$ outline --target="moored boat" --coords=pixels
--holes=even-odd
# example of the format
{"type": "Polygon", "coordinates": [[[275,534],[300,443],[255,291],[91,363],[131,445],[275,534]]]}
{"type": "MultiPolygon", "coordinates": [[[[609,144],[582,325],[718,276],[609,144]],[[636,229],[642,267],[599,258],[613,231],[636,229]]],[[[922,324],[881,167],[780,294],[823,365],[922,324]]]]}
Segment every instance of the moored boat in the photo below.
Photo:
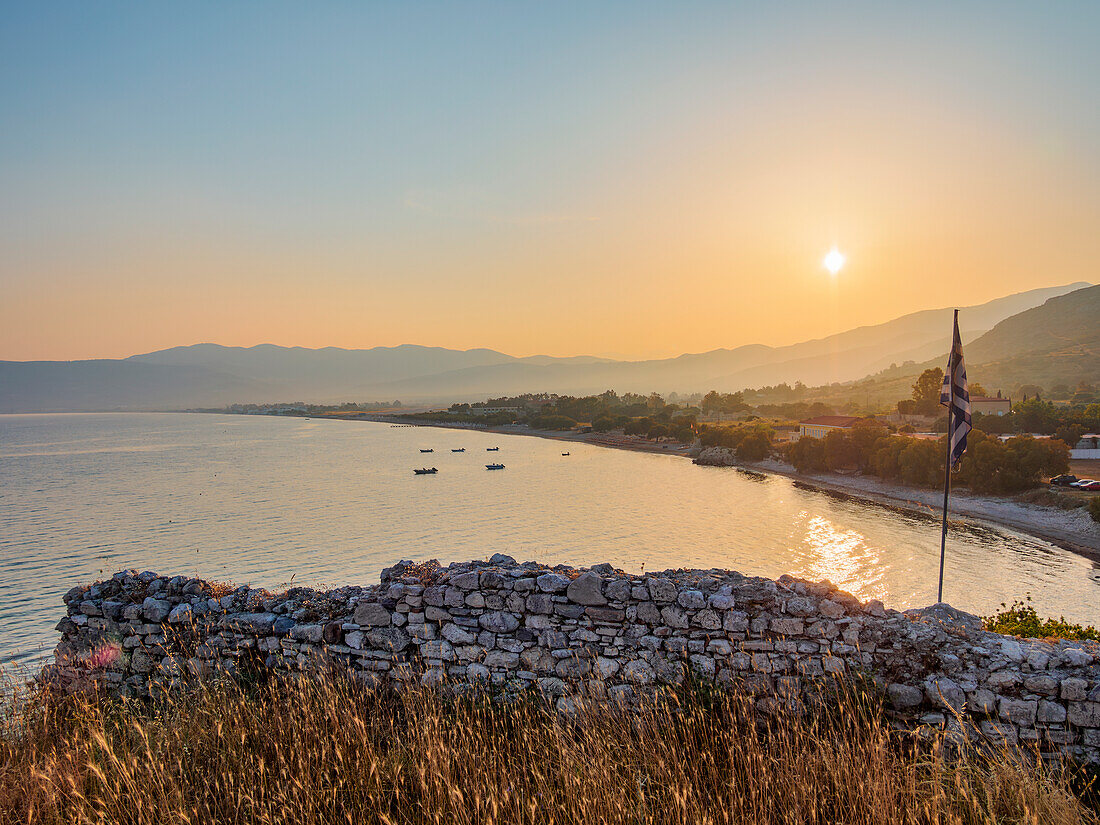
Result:
{"type": "Polygon", "coordinates": [[[496,463],[492,464],[487,464],[486,467],[487,470],[500,470],[505,468],[505,465],[500,463],[496,463]]]}
{"type": "Polygon", "coordinates": [[[419,475],[435,474],[438,472],[437,468],[434,467],[430,468],[426,468],[414,469],[414,474],[419,475]]]}
{"type": "Polygon", "coordinates": [[[498,451],[500,450],[499,446],[495,446],[497,447],[492,447],[486,448],[486,451],[498,451]]]}
{"type": "Polygon", "coordinates": [[[456,449],[452,448],[451,452],[456,453],[463,453],[465,452],[465,448],[458,448],[456,449]]]}
{"type": "Polygon", "coordinates": [[[428,449],[420,449],[419,451],[422,453],[432,453],[434,452],[434,448],[430,448],[428,449]]]}
{"type": "Polygon", "coordinates": [[[564,452],[560,455],[565,456],[569,456],[570,454],[570,452],[564,452]]]}

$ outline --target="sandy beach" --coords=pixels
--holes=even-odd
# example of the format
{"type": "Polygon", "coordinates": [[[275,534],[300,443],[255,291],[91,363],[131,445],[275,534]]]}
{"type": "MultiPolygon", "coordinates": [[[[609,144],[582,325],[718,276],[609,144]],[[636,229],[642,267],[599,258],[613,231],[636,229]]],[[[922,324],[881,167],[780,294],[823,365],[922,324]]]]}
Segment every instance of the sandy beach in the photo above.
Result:
{"type": "MultiPolygon", "coordinates": [[[[967,518],[1005,527],[1042,539],[1100,563],[1100,524],[1093,522],[1085,509],[1065,510],[1004,498],[974,495],[963,489],[951,493],[949,516],[953,519],[967,518]]],[[[875,477],[800,473],[790,464],[774,459],[757,462],[738,461],[729,456],[724,464],[767,474],[787,477],[812,488],[853,497],[911,511],[939,515],[942,504],[942,492],[889,483],[875,477]]],[[[415,425],[519,435],[590,444],[604,447],[692,458],[696,455],[689,447],[677,444],[657,444],[638,437],[601,433],[582,433],[533,430],[523,425],[485,426],[417,421],[415,425]]],[[[370,420],[394,423],[394,419],[379,416],[370,420]]]]}

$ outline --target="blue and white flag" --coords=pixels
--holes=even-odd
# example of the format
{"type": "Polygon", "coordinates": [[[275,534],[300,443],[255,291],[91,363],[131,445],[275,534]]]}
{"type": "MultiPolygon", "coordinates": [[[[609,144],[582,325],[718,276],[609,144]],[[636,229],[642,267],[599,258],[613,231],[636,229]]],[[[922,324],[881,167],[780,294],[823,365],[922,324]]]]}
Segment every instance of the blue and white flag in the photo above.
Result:
{"type": "Polygon", "coordinates": [[[966,448],[968,432],[972,430],[970,400],[960,334],[958,324],[958,311],[955,310],[953,342],[941,391],[940,404],[950,410],[949,430],[951,465],[957,466],[966,448]]]}

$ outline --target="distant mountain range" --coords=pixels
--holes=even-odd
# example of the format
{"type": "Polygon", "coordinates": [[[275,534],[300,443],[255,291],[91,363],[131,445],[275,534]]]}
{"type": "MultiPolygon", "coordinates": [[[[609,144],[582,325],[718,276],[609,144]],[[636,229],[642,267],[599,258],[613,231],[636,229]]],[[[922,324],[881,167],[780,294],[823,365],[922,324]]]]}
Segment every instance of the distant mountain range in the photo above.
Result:
{"type": "MultiPolygon", "coordinates": [[[[588,395],[612,388],[620,392],[723,391],[800,381],[811,386],[856,380],[877,372],[902,373],[943,358],[949,345],[951,309],[919,311],[891,321],[785,347],[751,345],[665,359],[630,361],[584,356],[565,358],[538,356],[518,358],[488,349],[456,350],[409,345],[358,350],[261,345],[247,348],[199,344],[117,359],[59,362],[0,362],[0,412],[182,409],[240,403],[303,400],[315,403],[398,398],[404,402],[433,403],[541,391],[588,395]]],[[[1083,282],[1015,294],[960,310],[968,364],[982,366],[982,383],[1039,381],[1054,359],[1062,372],[1099,381],[1100,289],[1083,282]]]]}

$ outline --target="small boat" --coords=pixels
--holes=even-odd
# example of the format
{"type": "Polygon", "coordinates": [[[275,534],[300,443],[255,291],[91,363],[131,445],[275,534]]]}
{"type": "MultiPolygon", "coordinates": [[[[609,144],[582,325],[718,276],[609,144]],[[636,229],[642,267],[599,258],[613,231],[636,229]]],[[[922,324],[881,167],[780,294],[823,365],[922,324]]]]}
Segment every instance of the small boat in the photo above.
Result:
{"type": "Polygon", "coordinates": [[[486,448],[486,451],[498,451],[500,450],[499,446],[495,447],[492,447],[486,448]]]}
{"type": "Polygon", "coordinates": [[[492,464],[487,464],[486,467],[487,470],[500,470],[505,468],[505,465],[500,463],[496,463],[492,464]]]}
{"type": "Polygon", "coordinates": [[[456,453],[463,453],[465,452],[465,448],[461,448],[455,449],[452,448],[451,452],[456,453]]]}
{"type": "Polygon", "coordinates": [[[430,468],[426,468],[414,469],[414,474],[419,475],[435,474],[438,472],[437,468],[434,467],[430,468]]]}
{"type": "Polygon", "coordinates": [[[560,454],[563,456],[569,456],[570,454],[570,452],[564,452],[560,454]]]}
{"type": "Polygon", "coordinates": [[[434,452],[434,448],[430,448],[428,449],[420,449],[419,451],[422,453],[430,453],[434,452]]]}

